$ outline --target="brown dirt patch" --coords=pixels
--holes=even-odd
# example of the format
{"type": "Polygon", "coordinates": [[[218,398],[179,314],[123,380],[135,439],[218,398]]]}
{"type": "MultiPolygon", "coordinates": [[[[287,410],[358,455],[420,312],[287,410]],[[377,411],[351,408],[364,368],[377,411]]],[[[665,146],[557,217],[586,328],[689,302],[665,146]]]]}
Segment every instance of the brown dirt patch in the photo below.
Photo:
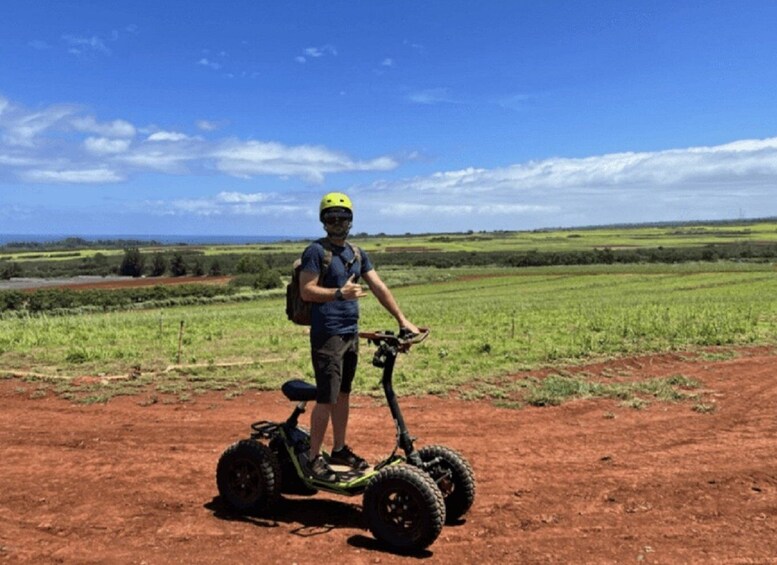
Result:
{"type": "MultiPolygon", "coordinates": [[[[478,489],[475,504],[462,524],[446,527],[429,552],[417,557],[431,563],[660,563],[764,563],[777,561],[777,353],[756,348],[724,362],[671,356],[644,357],[588,368],[592,372],[628,370],[630,379],[681,374],[701,381],[716,409],[710,413],[693,412],[691,403],[654,403],[642,411],[622,407],[615,401],[576,401],[550,408],[501,409],[487,403],[431,397],[412,397],[401,400],[407,422],[421,444],[441,443],[464,452],[475,469],[478,489]]],[[[372,540],[361,519],[360,500],[321,495],[313,498],[287,497],[275,516],[228,519],[218,502],[214,474],[217,458],[230,443],[246,436],[252,420],[285,418],[292,408],[277,392],[252,393],[230,400],[212,393],[186,403],[144,405],[142,397],[120,397],[105,405],[82,406],[51,397],[30,399],[33,386],[16,379],[0,380],[0,559],[33,563],[76,562],[135,563],[398,563],[413,559],[387,553],[372,540]]],[[[392,449],[394,429],[386,407],[359,396],[353,405],[350,444],[374,461],[392,449]]]]}
{"type": "Polygon", "coordinates": [[[92,289],[109,290],[155,286],[162,285],[203,284],[220,285],[225,285],[231,280],[232,276],[215,276],[201,277],[185,276],[183,277],[161,277],[116,279],[84,283],[70,283],[52,287],[55,288],[66,288],[72,290],[90,290],[92,289]]]}

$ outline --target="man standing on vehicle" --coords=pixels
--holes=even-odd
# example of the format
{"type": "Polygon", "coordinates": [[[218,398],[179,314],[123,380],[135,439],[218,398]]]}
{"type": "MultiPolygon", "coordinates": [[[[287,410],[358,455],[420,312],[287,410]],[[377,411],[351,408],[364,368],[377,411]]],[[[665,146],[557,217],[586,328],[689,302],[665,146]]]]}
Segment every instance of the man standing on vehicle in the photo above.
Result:
{"type": "Polygon", "coordinates": [[[300,279],[300,291],[302,299],[312,303],[310,342],[317,389],[316,404],[311,415],[310,448],[307,472],[314,478],[326,481],[337,481],[337,476],[320,453],[330,418],[332,422],[334,444],[329,462],[361,470],[368,468],[367,462],[352,451],[346,444],[350,394],[358,358],[358,339],[359,299],[367,295],[358,281],[361,276],[381,304],[397,321],[400,327],[419,334],[419,329],[404,316],[391,292],[375,271],[366,253],[361,248],[357,254],[352,246],[346,242],[353,220],[353,207],[348,195],[333,191],[321,199],[319,217],[328,236],[322,242],[314,242],[307,247],[302,256],[300,279]],[[324,257],[331,251],[331,259],[328,268],[324,269],[324,257]]]}

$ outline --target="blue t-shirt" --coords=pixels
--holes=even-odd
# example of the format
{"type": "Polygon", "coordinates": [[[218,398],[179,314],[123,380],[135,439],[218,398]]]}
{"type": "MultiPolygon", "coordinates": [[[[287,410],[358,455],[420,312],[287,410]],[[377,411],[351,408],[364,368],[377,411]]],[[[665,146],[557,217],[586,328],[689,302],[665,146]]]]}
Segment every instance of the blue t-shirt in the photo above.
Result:
{"type": "MultiPolygon", "coordinates": [[[[311,335],[337,335],[350,334],[358,332],[359,308],[358,300],[349,300],[339,301],[335,300],[323,303],[313,303],[311,315],[311,335]]],[[[374,269],[365,251],[361,250],[361,262],[354,261],[354,254],[350,244],[343,247],[332,244],[332,260],[321,284],[324,288],[339,288],[343,286],[351,275],[356,275],[354,282],[358,283],[361,275],[374,269]],[[348,263],[351,267],[346,270],[348,263]]],[[[325,253],[324,247],[318,242],[314,242],[307,247],[303,253],[301,261],[301,270],[320,275],[325,253]]]]}

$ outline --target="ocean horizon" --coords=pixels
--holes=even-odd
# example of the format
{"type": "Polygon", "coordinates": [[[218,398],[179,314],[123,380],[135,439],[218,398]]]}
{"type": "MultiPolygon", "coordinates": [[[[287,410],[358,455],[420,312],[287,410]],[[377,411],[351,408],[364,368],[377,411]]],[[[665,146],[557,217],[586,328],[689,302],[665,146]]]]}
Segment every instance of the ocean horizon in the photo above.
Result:
{"type": "Polygon", "coordinates": [[[165,244],[175,244],[204,245],[210,244],[227,245],[234,245],[264,243],[271,243],[281,241],[294,241],[314,239],[314,236],[240,235],[206,235],[184,234],[173,235],[165,234],[19,234],[0,234],[0,245],[5,245],[9,243],[27,242],[32,243],[48,243],[60,241],[69,238],[79,238],[91,242],[103,240],[116,240],[153,241],[165,244]]]}

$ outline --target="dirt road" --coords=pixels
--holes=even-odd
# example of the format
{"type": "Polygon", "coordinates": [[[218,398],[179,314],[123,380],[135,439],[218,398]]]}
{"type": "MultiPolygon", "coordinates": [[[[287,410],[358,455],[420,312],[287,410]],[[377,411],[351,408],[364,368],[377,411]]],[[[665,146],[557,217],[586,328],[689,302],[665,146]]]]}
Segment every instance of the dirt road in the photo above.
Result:
{"type": "MultiPolygon", "coordinates": [[[[622,407],[615,400],[576,401],[552,408],[499,409],[489,403],[430,397],[403,398],[405,417],[419,444],[441,443],[462,451],[472,463],[477,477],[477,501],[464,523],[447,527],[427,553],[406,558],[388,553],[372,539],[362,523],[360,499],[287,497],[273,517],[231,518],[218,501],[213,472],[221,451],[233,441],[246,436],[252,420],[285,418],[292,408],[279,393],[252,393],[230,400],[212,393],[187,403],[148,403],[145,397],[122,397],[105,405],[79,406],[52,397],[32,398],[35,386],[16,379],[0,380],[0,561],[40,563],[395,563],[421,560],[427,563],[777,563],[777,352],[755,348],[727,361],[688,361],[672,354],[581,368],[591,373],[627,369],[631,379],[682,374],[700,380],[716,409],[706,414],[694,411],[691,403],[653,404],[642,410],[622,407]]],[[[393,426],[385,406],[359,396],[352,411],[351,445],[373,461],[387,454],[393,446],[393,426]]]]}

